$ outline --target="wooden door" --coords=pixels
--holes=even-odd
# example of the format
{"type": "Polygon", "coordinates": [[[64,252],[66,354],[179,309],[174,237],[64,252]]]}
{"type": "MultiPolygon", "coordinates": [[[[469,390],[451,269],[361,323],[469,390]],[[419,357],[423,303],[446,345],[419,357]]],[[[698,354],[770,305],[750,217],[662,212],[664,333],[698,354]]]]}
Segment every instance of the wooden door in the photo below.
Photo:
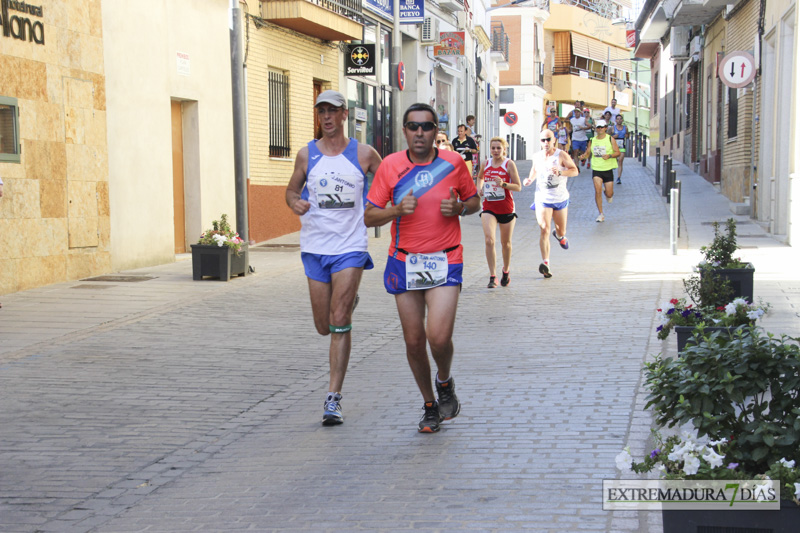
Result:
{"type": "Polygon", "coordinates": [[[183,141],[182,120],[182,107],[180,101],[171,101],[172,142],[173,174],[173,196],[174,218],[174,236],[175,254],[186,253],[186,243],[184,189],[183,141]]]}

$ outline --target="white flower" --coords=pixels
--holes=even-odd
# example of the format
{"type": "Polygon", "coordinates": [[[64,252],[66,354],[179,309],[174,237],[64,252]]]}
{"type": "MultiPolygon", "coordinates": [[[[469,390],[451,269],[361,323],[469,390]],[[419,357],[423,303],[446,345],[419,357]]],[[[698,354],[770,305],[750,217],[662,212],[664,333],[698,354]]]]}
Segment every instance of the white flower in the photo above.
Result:
{"type": "Polygon", "coordinates": [[[659,473],[661,474],[665,474],[666,472],[666,468],[663,464],[659,463],[656,468],[659,473]]]}
{"type": "Polygon", "coordinates": [[[704,458],[712,468],[717,468],[721,466],[724,456],[718,454],[709,448],[703,456],[703,460],[704,458]]]}
{"type": "Polygon", "coordinates": [[[784,458],[783,457],[780,461],[780,463],[784,466],[788,468],[794,468],[795,466],[795,462],[794,460],[788,461],[784,458]]]}
{"type": "Polygon", "coordinates": [[[730,316],[736,314],[737,309],[735,304],[734,303],[730,303],[725,306],[725,311],[728,316],[730,316]]]}
{"type": "Polygon", "coordinates": [[[737,298],[733,300],[732,303],[734,306],[743,305],[747,305],[747,301],[743,298],[737,298]]]}
{"type": "Polygon", "coordinates": [[[217,246],[221,247],[225,244],[226,238],[225,236],[218,234],[216,234],[211,237],[217,242],[217,246]]]}
{"type": "Polygon", "coordinates": [[[756,320],[761,318],[762,317],[764,313],[763,309],[757,308],[750,311],[748,311],[747,315],[748,319],[752,320],[756,320]]]}
{"type": "Polygon", "coordinates": [[[627,447],[617,455],[615,459],[616,465],[619,470],[623,472],[630,472],[633,459],[629,451],[629,447],[627,447]]]}
{"type": "Polygon", "coordinates": [[[668,301],[666,301],[661,304],[660,308],[661,308],[663,313],[665,313],[674,308],[675,306],[672,302],[668,301]]]}
{"type": "Polygon", "coordinates": [[[795,489],[795,497],[799,499],[800,499],[800,483],[794,483],[795,489]]]}
{"type": "Polygon", "coordinates": [[[722,438],[722,439],[711,441],[709,441],[708,445],[715,446],[722,445],[728,442],[729,441],[725,438],[722,438]]]}
{"type": "Polygon", "coordinates": [[[684,470],[687,475],[692,475],[696,474],[699,469],[700,465],[700,460],[696,456],[692,455],[688,455],[684,461],[684,470]]]}

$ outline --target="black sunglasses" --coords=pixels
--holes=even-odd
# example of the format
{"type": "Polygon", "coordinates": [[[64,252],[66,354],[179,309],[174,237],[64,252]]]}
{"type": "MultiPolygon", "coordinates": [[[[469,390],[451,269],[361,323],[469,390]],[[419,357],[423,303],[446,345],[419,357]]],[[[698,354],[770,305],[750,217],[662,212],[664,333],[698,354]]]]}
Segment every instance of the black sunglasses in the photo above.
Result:
{"type": "Polygon", "coordinates": [[[549,142],[555,138],[553,137],[547,137],[543,138],[540,138],[540,142],[549,142]]]}
{"type": "Polygon", "coordinates": [[[605,128],[608,126],[604,125],[597,125],[596,128],[605,128]]]}
{"type": "Polygon", "coordinates": [[[421,122],[409,121],[404,124],[404,127],[413,132],[415,132],[421,127],[424,132],[428,132],[436,128],[436,123],[429,121],[425,122],[421,122]]]}

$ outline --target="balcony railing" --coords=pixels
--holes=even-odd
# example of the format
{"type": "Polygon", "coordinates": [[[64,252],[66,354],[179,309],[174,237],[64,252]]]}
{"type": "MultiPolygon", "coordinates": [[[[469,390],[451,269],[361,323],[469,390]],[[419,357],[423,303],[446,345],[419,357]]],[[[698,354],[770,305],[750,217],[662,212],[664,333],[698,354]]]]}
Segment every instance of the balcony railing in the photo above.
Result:
{"type": "Polygon", "coordinates": [[[612,19],[622,17],[622,10],[621,6],[610,1],[582,0],[553,0],[553,3],[559,3],[565,5],[572,5],[596,14],[604,18],[612,19]]]}
{"type": "MultiPolygon", "coordinates": [[[[312,4],[319,6],[327,10],[354,21],[363,24],[364,20],[361,0],[305,0],[312,4]]],[[[261,0],[266,3],[275,2],[280,2],[285,0],[261,0]]]]}
{"type": "Polygon", "coordinates": [[[501,53],[505,62],[509,61],[509,56],[510,40],[504,29],[504,26],[501,21],[492,21],[491,29],[492,33],[492,52],[501,53]]]}
{"type": "Polygon", "coordinates": [[[539,87],[544,88],[544,62],[535,61],[534,64],[534,84],[539,87]]]}
{"type": "MultiPolygon", "coordinates": [[[[572,66],[568,67],[559,67],[553,68],[553,75],[573,75],[582,77],[603,82],[604,84],[607,81],[605,72],[601,73],[589,71],[572,66]]],[[[612,84],[616,84],[618,80],[623,82],[627,88],[631,88],[632,84],[627,79],[618,77],[612,73],[610,83],[612,84]]]]}

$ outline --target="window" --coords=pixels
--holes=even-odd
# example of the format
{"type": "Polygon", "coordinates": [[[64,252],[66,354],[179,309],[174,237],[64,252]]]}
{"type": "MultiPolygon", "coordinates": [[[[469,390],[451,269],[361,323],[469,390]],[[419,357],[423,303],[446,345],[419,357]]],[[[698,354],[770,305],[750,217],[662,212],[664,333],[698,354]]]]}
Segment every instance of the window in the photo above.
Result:
{"type": "Polygon", "coordinates": [[[291,154],[289,130],[289,76],[281,72],[270,70],[268,82],[269,110],[269,157],[281,157],[288,158],[291,154]]]}
{"type": "Polygon", "coordinates": [[[654,75],[654,83],[652,89],[654,92],[652,100],[653,115],[658,115],[658,106],[660,95],[659,77],[659,73],[657,71],[654,75]]]}
{"type": "Polygon", "coordinates": [[[737,137],[738,125],[738,89],[728,87],[728,134],[727,136],[729,139],[737,137]]]}
{"type": "Polygon", "coordinates": [[[0,96],[0,161],[20,163],[19,123],[18,122],[19,112],[16,98],[4,97],[0,96]]]}

